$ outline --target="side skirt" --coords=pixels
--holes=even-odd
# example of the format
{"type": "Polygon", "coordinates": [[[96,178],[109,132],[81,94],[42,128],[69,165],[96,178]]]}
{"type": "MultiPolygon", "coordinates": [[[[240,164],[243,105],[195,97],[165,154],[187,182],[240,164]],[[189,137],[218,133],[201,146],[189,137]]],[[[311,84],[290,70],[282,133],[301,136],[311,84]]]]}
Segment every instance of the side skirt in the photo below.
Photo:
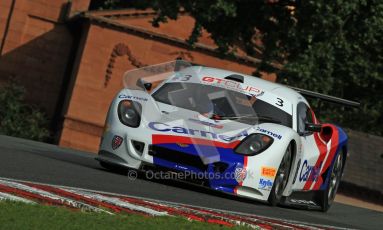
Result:
{"type": "Polygon", "coordinates": [[[300,209],[315,210],[321,210],[319,194],[319,193],[323,191],[296,191],[298,192],[294,192],[288,197],[283,197],[282,200],[282,206],[286,206],[300,209]]]}

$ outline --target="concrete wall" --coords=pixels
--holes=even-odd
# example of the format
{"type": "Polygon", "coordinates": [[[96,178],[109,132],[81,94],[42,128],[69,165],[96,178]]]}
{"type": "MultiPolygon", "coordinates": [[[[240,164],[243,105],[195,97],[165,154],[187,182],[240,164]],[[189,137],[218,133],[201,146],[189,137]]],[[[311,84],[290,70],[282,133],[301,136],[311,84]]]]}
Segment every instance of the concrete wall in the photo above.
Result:
{"type": "Polygon", "coordinates": [[[383,137],[375,136],[360,132],[354,131],[348,131],[349,141],[349,147],[348,156],[343,177],[343,181],[352,184],[372,190],[377,191],[383,194],[383,137]]]}

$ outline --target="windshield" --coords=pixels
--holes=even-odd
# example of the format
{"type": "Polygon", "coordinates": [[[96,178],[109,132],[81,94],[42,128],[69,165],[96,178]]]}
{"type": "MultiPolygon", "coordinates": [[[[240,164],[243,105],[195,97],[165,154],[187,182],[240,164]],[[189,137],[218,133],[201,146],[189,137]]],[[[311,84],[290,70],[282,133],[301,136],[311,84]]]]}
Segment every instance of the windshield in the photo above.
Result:
{"type": "Polygon", "coordinates": [[[210,85],[204,85],[200,83],[193,83],[174,82],[170,83],[166,83],[153,93],[153,97],[156,101],[194,111],[213,119],[219,120],[234,119],[240,122],[251,124],[255,124],[257,122],[270,122],[279,123],[286,126],[291,127],[292,123],[292,116],[286,112],[254,96],[223,88],[210,85]]]}
{"type": "MultiPolygon", "coordinates": [[[[291,103],[280,97],[251,85],[227,78],[228,76],[214,77],[219,73],[231,73],[214,69],[212,72],[205,72],[204,67],[198,66],[193,66],[189,63],[181,60],[149,66],[126,72],[123,79],[125,88],[136,91],[135,95],[143,95],[152,93],[153,102],[159,102],[181,108],[197,112],[207,118],[217,120],[234,120],[237,122],[253,125],[260,122],[270,122],[292,127],[291,103]]],[[[167,115],[179,119],[177,112],[172,112],[167,115]]],[[[153,106],[149,102],[143,106],[153,106]]]]}

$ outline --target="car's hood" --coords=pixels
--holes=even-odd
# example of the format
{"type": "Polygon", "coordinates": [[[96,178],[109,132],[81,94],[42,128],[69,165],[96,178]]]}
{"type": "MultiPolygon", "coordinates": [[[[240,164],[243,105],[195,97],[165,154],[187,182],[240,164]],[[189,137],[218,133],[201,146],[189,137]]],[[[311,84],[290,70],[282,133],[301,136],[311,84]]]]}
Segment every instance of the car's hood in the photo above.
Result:
{"type": "Polygon", "coordinates": [[[198,138],[215,141],[226,142],[231,142],[240,139],[242,139],[249,134],[253,132],[256,126],[243,123],[233,120],[217,120],[211,119],[200,114],[200,113],[169,105],[163,103],[157,102],[161,115],[158,119],[150,121],[146,121],[147,128],[161,132],[166,132],[167,134],[176,135],[189,136],[194,138],[198,138]]]}

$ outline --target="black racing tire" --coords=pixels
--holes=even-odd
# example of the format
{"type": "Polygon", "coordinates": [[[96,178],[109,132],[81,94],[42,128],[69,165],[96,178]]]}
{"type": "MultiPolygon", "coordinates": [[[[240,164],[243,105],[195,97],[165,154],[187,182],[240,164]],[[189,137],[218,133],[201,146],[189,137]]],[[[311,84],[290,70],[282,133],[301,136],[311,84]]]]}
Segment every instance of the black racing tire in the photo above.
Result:
{"type": "Polygon", "coordinates": [[[274,183],[272,188],[268,199],[268,203],[273,206],[275,206],[279,204],[282,198],[283,191],[284,191],[286,187],[288,182],[293,160],[293,152],[292,144],[290,144],[287,148],[283,157],[277,173],[275,178],[274,183]]]}
{"type": "Polygon", "coordinates": [[[343,153],[342,152],[337,155],[337,156],[335,161],[331,168],[330,174],[330,178],[327,183],[327,187],[326,190],[321,192],[320,195],[321,211],[323,212],[327,212],[332,205],[336,195],[339,186],[343,171],[344,165],[343,153]]]}

